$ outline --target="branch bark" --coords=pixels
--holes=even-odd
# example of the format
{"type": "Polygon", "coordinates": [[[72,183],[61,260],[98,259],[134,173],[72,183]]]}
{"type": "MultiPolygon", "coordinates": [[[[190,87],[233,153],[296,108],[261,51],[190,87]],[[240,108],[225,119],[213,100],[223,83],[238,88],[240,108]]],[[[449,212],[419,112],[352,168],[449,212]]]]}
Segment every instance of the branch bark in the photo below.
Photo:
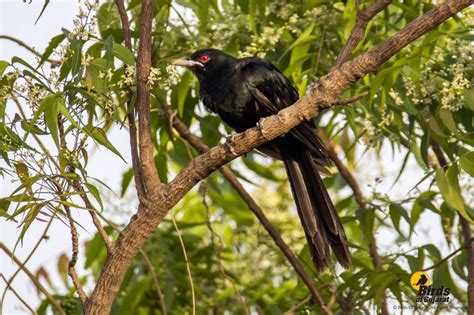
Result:
{"type": "MultiPolygon", "coordinates": [[[[135,120],[135,111],[132,107],[129,100],[127,103],[128,112],[127,117],[129,125],[129,142],[131,150],[132,165],[134,172],[134,180],[137,193],[139,200],[143,200],[145,197],[145,189],[144,184],[142,180],[143,179],[138,152],[137,135],[137,130],[135,120]]],[[[121,21],[122,29],[124,36],[124,42],[126,47],[132,52],[133,50],[131,38],[131,34],[129,21],[128,17],[123,0],[114,0],[117,7],[121,21]]]]}
{"type": "Polygon", "coordinates": [[[356,22],[347,41],[345,45],[339,54],[333,67],[336,68],[341,66],[362,40],[365,35],[365,31],[369,22],[380,12],[386,8],[392,1],[390,0],[378,0],[368,7],[366,7],[361,10],[359,8],[359,0],[355,0],[355,6],[357,13],[356,22]]]}
{"type": "Polygon", "coordinates": [[[112,302],[131,261],[168,212],[193,186],[219,168],[239,156],[289,131],[304,120],[316,116],[320,110],[331,107],[341,94],[360,78],[375,71],[386,61],[407,45],[471,4],[472,0],[449,0],[436,6],[426,14],[414,20],[403,29],[371,50],[333,69],[316,84],[312,91],[290,107],[262,120],[259,128],[252,128],[242,133],[236,134],[231,144],[218,145],[195,159],[167,185],[161,187],[153,160],[153,150],[149,126],[149,91],[146,80],[149,71],[152,6],[151,0],[143,0],[139,56],[138,60],[140,73],[138,79],[140,99],[138,108],[139,120],[141,164],[147,190],[150,194],[147,200],[141,201],[138,211],[120,234],[112,252],[106,260],[94,290],[86,307],[86,314],[109,314],[112,302]]]}
{"type": "Polygon", "coordinates": [[[148,84],[148,79],[152,62],[151,57],[152,36],[153,4],[153,0],[143,0],[142,3],[140,33],[137,66],[137,86],[138,98],[139,138],[140,160],[141,172],[147,193],[152,195],[160,192],[161,188],[161,183],[154,162],[154,148],[151,135],[150,126],[150,88],[148,84]]]}

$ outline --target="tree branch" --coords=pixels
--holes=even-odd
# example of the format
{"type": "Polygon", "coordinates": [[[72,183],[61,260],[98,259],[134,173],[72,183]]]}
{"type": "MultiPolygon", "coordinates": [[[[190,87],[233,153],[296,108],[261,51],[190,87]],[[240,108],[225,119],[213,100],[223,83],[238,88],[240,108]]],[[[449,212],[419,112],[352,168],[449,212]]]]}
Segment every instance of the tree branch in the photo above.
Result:
{"type": "Polygon", "coordinates": [[[365,31],[368,24],[378,13],[386,8],[391,2],[391,0],[378,0],[368,7],[364,7],[361,11],[359,8],[359,0],[355,0],[355,5],[357,13],[356,22],[346,43],[342,50],[340,52],[333,67],[335,68],[339,67],[346,61],[349,56],[362,40],[365,35],[365,31]]]}
{"type": "Polygon", "coordinates": [[[141,175],[145,184],[145,188],[148,194],[160,193],[161,189],[161,184],[154,161],[154,149],[150,129],[150,88],[148,84],[148,78],[151,66],[151,40],[153,13],[153,0],[143,0],[142,3],[139,47],[138,49],[137,72],[138,111],[139,124],[139,141],[140,155],[141,175]]]}
{"type": "MultiPolygon", "coordinates": [[[[347,167],[342,162],[339,158],[332,143],[329,139],[325,141],[326,146],[326,150],[330,158],[334,163],[342,176],[353,192],[355,200],[359,206],[363,211],[367,210],[367,205],[361,189],[359,184],[347,167]]],[[[383,268],[377,248],[376,240],[374,236],[372,241],[369,241],[368,247],[369,253],[372,259],[374,266],[377,270],[381,271],[383,268]]],[[[383,295],[381,307],[381,314],[385,315],[389,314],[386,296],[385,292],[383,295]]]]}
{"type": "MultiPolygon", "coordinates": [[[[31,52],[35,55],[40,58],[42,58],[42,54],[37,51],[33,48],[28,45],[24,42],[16,38],[6,35],[0,35],[0,39],[6,39],[12,41],[31,52]]],[[[45,60],[50,63],[52,68],[58,67],[61,63],[59,60],[49,59],[45,60]]]]}
{"type": "Polygon", "coordinates": [[[36,277],[8,248],[3,242],[0,242],[0,248],[7,254],[30,279],[38,290],[43,293],[46,297],[61,315],[66,315],[60,304],[59,301],[54,298],[40,282],[36,277]]]}
{"type": "Polygon", "coordinates": [[[441,259],[434,264],[422,270],[424,271],[428,271],[434,269],[442,264],[446,262],[458,253],[463,250],[467,248],[468,248],[468,246],[474,242],[474,238],[472,238],[467,241],[466,241],[464,245],[455,250],[445,257],[441,259]]]}
{"type": "MultiPolygon", "coordinates": [[[[282,238],[280,234],[267,218],[262,210],[255,201],[238,180],[230,168],[226,166],[222,166],[219,170],[225,178],[240,196],[257,218],[268,233],[272,238],[274,242],[284,255],[307,286],[313,298],[327,314],[329,312],[320,293],[311,277],[307,274],[302,265],[282,238]]],[[[203,143],[201,139],[193,134],[189,129],[176,115],[169,106],[166,106],[166,112],[168,116],[172,121],[173,127],[178,131],[179,135],[189,143],[201,153],[209,152],[209,149],[207,145],[203,143]]]]}
{"type": "MultiPolygon", "coordinates": [[[[145,196],[145,190],[138,152],[137,137],[137,132],[135,120],[135,111],[132,107],[129,99],[127,103],[128,112],[127,117],[129,124],[129,142],[131,150],[132,164],[134,172],[134,179],[137,192],[139,200],[143,200],[145,196]]],[[[132,52],[133,52],[130,27],[128,16],[126,12],[125,6],[123,0],[115,0],[115,3],[119,12],[122,28],[124,35],[124,42],[126,47],[132,52]]]]}
{"type": "Polygon", "coordinates": [[[78,242],[78,235],[72,215],[69,206],[63,205],[66,214],[69,222],[71,233],[72,251],[72,255],[70,260],[68,264],[68,273],[72,280],[74,286],[78,294],[80,300],[83,306],[87,303],[88,298],[82,287],[76,271],[75,266],[77,262],[79,249],[78,242]]]}
{"type": "MultiPolygon", "coordinates": [[[[32,314],[36,315],[37,313],[16,291],[10,284],[3,274],[0,273],[0,276],[4,281],[7,285],[7,289],[9,289],[18,299],[32,314]]],[[[0,300],[0,304],[2,304],[2,300],[0,300]]]]}
{"type": "Polygon", "coordinates": [[[312,91],[293,105],[280,111],[277,115],[270,116],[262,120],[259,128],[255,127],[235,135],[233,143],[216,146],[195,159],[184,169],[158,194],[153,194],[159,186],[157,174],[153,161],[153,149],[148,127],[149,119],[149,99],[143,96],[149,96],[149,90],[143,77],[149,68],[142,61],[149,60],[149,52],[150,38],[143,34],[150,34],[151,22],[151,0],[143,0],[142,13],[141,36],[145,41],[140,43],[145,56],[139,54],[140,74],[138,82],[142,97],[139,102],[140,152],[144,149],[141,164],[148,172],[144,172],[145,183],[152,184],[149,202],[141,202],[138,210],[118,237],[112,254],[108,256],[86,308],[86,314],[107,314],[123,278],[133,258],[172,207],[177,204],[190,189],[200,181],[225,164],[253,149],[289,131],[304,120],[316,116],[320,110],[331,107],[341,94],[360,78],[376,70],[386,61],[407,45],[424,34],[471,4],[471,0],[449,0],[436,6],[427,13],[413,21],[400,31],[371,50],[358,56],[354,60],[343,63],[341,67],[333,69],[316,84],[312,91]],[[142,130],[149,135],[143,135],[142,130]]]}

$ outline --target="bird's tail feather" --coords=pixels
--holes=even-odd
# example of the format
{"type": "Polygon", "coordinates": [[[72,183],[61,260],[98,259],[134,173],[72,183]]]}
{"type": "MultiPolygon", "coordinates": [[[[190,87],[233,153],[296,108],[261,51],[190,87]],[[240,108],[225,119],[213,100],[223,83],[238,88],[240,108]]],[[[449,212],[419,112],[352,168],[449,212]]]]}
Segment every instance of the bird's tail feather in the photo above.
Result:
{"type": "Polygon", "coordinates": [[[351,256],[348,248],[348,244],[343,227],[333,204],[319,174],[318,170],[309,151],[297,152],[293,151],[290,155],[283,156],[283,158],[300,219],[303,226],[308,243],[309,249],[314,263],[318,270],[322,270],[331,265],[331,258],[329,247],[330,246],[334,252],[339,263],[346,268],[351,268],[351,256]]]}

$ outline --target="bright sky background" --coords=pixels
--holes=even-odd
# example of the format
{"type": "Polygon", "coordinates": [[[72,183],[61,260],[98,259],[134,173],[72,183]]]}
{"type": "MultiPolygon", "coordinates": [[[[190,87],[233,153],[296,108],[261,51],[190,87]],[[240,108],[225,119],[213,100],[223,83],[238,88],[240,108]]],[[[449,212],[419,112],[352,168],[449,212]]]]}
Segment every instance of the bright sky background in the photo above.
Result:
{"type": "MultiPolygon", "coordinates": [[[[33,0],[31,4],[26,4],[19,0],[0,0],[0,34],[13,36],[27,43],[40,52],[44,51],[50,38],[60,33],[62,27],[72,29],[72,21],[78,10],[78,0],[52,0],[36,26],[34,23],[43,5],[43,1],[33,0]]],[[[423,175],[413,159],[409,161],[406,173],[399,181],[395,188],[389,190],[405,155],[401,153],[394,156],[388,156],[382,161],[376,161],[373,157],[365,156],[358,169],[360,181],[364,183],[363,188],[368,194],[374,185],[376,177],[381,177],[385,180],[376,189],[388,193],[396,199],[402,198],[418,181],[423,175]],[[380,173],[376,170],[379,165],[384,166],[384,174],[380,173]]],[[[56,263],[58,255],[70,252],[70,236],[68,228],[59,222],[55,222],[49,232],[50,240],[42,243],[33,257],[27,264],[28,268],[35,272],[39,266],[44,266],[52,276],[57,275],[56,263]]],[[[89,174],[103,180],[118,192],[122,172],[129,166],[105,149],[100,149],[90,157],[89,174]]],[[[441,236],[442,232],[439,227],[438,218],[425,212],[420,219],[417,235],[413,239],[413,245],[422,245],[426,243],[427,238],[434,238],[444,253],[450,252],[441,236]]],[[[35,57],[25,49],[10,41],[0,40],[0,60],[9,60],[14,56],[19,56],[34,64],[35,57]]],[[[13,282],[14,289],[33,306],[37,306],[39,300],[32,284],[21,271],[13,282]]],[[[23,246],[18,246],[15,254],[21,259],[25,259],[47,223],[35,222],[26,235],[23,246]]],[[[19,234],[17,223],[0,221],[1,241],[12,249],[19,234]]],[[[129,162],[128,136],[125,131],[117,128],[108,137],[129,162]]],[[[25,310],[9,290],[4,300],[3,311],[5,315],[24,314],[25,310]]],[[[382,229],[377,237],[381,251],[397,252],[401,248],[394,243],[393,235],[382,229]]],[[[84,226],[86,231],[80,230],[80,244],[89,239],[94,229],[87,214],[76,212],[75,217],[84,226]]],[[[0,256],[0,272],[8,278],[16,271],[16,265],[1,251],[0,256]]],[[[0,177],[0,195],[5,196],[16,184],[0,177]]],[[[51,280],[60,287],[61,280],[56,277],[51,280]]],[[[0,294],[5,289],[5,283],[0,280],[0,294]]],[[[81,274],[82,258],[77,264],[79,274],[81,274]]],[[[391,152],[388,148],[385,152],[391,152]]]]}

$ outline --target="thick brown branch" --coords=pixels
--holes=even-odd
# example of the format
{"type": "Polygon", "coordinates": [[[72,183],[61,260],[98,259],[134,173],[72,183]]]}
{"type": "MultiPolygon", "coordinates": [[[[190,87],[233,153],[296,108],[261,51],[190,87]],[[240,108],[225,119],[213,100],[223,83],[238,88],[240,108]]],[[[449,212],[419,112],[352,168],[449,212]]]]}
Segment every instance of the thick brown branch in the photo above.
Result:
{"type": "MultiPolygon", "coordinates": [[[[356,201],[359,207],[363,210],[367,210],[367,205],[361,189],[359,184],[352,174],[343,162],[339,158],[331,141],[327,140],[326,143],[326,149],[331,160],[332,160],[342,176],[353,192],[356,201]]],[[[379,254],[378,253],[376,241],[374,235],[373,241],[369,242],[368,247],[369,253],[375,268],[379,271],[383,269],[379,254]]],[[[385,293],[383,296],[381,307],[381,314],[385,315],[389,314],[387,302],[385,293]]]]}
{"type": "Polygon", "coordinates": [[[140,38],[138,51],[137,70],[137,77],[139,132],[140,163],[141,167],[141,175],[145,184],[146,189],[148,194],[160,193],[161,187],[160,181],[154,161],[154,146],[152,140],[150,129],[150,88],[148,84],[148,79],[151,66],[151,40],[153,13],[153,0],[143,0],[141,13],[140,38]]]}
{"type": "MultiPolygon", "coordinates": [[[[196,158],[163,189],[162,194],[151,194],[150,202],[141,202],[137,212],[119,236],[112,254],[107,258],[86,309],[86,314],[107,314],[129,265],[148,237],[152,234],[168,212],[191,189],[200,181],[222,166],[239,156],[289,131],[304,120],[316,116],[319,110],[330,107],[346,89],[363,76],[376,70],[386,61],[410,43],[471,4],[471,0],[449,0],[436,6],[426,14],[414,20],[403,29],[373,49],[334,69],[320,81],[310,93],[291,106],[261,121],[260,128],[252,128],[242,133],[236,134],[231,145],[220,145],[211,149],[206,153],[196,158]]],[[[153,161],[153,149],[148,128],[149,120],[149,98],[149,93],[143,73],[149,74],[143,60],[149,61],[149,49],[148,56],[139,56],[140,74],[138,84],[143,98],[139,103],[140,140],[146,141],[140,144],[140,153],[144,148],[145,158],[141,162],[147,171],[143,175],[147,184],[159,183],[153,161]]],[[[142,35],[150,32],[151,24],[151,1],[144,0],[142,7],[141,37],[149,42],[141,42],[142,50],[146,52],[150,43],[149,38],[142,35]]],[[[159,187],[151,187],[152,190],[159,187]]]]}
{"type": "MultiPolygon", "coordinates": [[[[306,285],[315,301],[317,302],[326,313],[330,312],[327,308],[323,299],[312,278],[308,275],[299,261],[286,243],[285,243],[280,234],[267,218],[262,210],[255,201],[238,180],[230,168],[223,166],[219,170],[227,181],[228,181],[245,202],[249,208],[255,215],[272,238],[275,243],[290,263],[306,285]]],[[[177,130],[181,137],[189,143],[201,153],[205,153],[209,150],[208,146],[202,142],[203,141],[193,134],[188,128],[172,111],[168,106],[166,109],[168,115],[172,120],[173,127],[177,130]]]]}
{"type": "Polygon", "coordinates": [[[386,8],[391,2],[391,0],[378,0],[368,7],[366,7],[361,10],[359,8],[359,1],[355,2],[357,14],[355,25],[345,45],[339,54],[333,67],[339,67],[346,61],[349,56],[365,36],[365,32],[368,24],[373,17],[386,8]]]}
{"type": "MultiPolygon", "coordinates": [[[[14,42],[19,45],[23,47],[35,55],[40,58],[42,58],[42,54],[37,51],[33,48],[28,45],[24,42],[16,38],[6,35],[0,35],[0,39],[6,39],[14,42]]],[[[58,60],[50,59],[45,60],[51,64],[51,68],[54,68],[60,65],[62,63],[58,60]]]]}
{"type": "Polygon", "coordinates": [[[18,266],[30,279],[38,290],[43,293],[46,297],[61,315],[66,315],[60,304],[58,300],[55,299],[41,283],[31,271],[16,257],[13,252],[10,251],[6,245],[0,242],[0,249],[2,249],[18,266]]]}

